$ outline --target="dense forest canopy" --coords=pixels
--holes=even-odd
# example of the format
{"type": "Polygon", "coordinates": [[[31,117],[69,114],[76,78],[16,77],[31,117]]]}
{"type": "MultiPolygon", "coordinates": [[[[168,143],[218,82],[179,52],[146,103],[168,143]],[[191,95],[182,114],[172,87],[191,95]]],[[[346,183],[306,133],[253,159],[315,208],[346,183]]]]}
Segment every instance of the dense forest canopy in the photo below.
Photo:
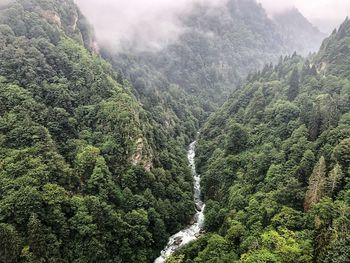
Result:
{"type": "Polygon", "coordinates": [[[202,129],[199,150],[198,164],[203,177],[202,185],[207,206],[205,223],[207,234],[197,241],[179,251],[169,262],[338,262],[350,262],[350,232],[350,187],[349,182],[350,126],[350,80],[347,60],[350,54],[348,48],[350,41],[349,20],[347,20],[323,42],[321,49],[315,56],[305,59],[297,55],[280,58],[279,63],[274,66],[267,65],[262,71],[250,75],[246,84],[237,90],[219,111],[211,116],[202,129]]]}
{"type": "Polygon", "coordinates": [[[0,14],[0,215],[0,262],[148,262],[155,258],[171,233],[179,229],[189,221],[193,212],[190,174],[185,157],[185,144],[189,141],[183,131],[168,131],[157,124],[156,120],[150,118],[132,93],[132,89],[94,50],[94,36],[85,19],[72,1],[35,0],[18,0],[1,7],[0,14]]]}
{"type": "Polygon", "coordinates": [[[176,253],[168,262],[349,262],[350,195],[349,188],[350,142],[350,80],[349,55],[350,23],[348,19],[324,41],[319,52],[305,59],[296,54],[278,58],[297,50],[304,53],[319,42],[322,35],[297,11],[271,19],[255,0],[230,0],[209,10],[201,3],[180,20],[188,28],[176,42],[157,52],[135,52],[131,49],[117,54],[100,45],[89,22],[72,0],[13,0],[0,2],[0,262],[153,262],[171,235],[188,225],[195,212],[191,172],[186,157],[186,148],[200,130],[197,164],[203,179],[203,196],[206,202],[205,235],[176,253]]]}

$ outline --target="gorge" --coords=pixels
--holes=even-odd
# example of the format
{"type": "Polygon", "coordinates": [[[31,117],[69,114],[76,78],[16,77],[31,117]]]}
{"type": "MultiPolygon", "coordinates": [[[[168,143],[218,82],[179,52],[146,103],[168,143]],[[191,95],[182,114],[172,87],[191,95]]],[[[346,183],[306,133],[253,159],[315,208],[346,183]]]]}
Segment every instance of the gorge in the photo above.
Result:
{"type": "MultiPolygon", "coordinates": [[[[0,263],[63,262],[149,263],[153,262],[180,263],[251,263],[262,262],[285,263],[350,263],[350,22],[348,18],[326,38],[296,8],[272,17],[256,0],[216,0],[214,6],[211,0],[128,0],[0,0],[0,263]],[[115,24],[115,10],[131,15],[126,25],[121,18],[115,24]],[[146,26],[156,18],[176,26],[175,31],[156,23],[146,26]],[[153,37],[160,27],[163,45],[153,45],[153,37]],[[95,16],[96,5],[106,12],[95,16]],[[97,32],[111,40],[108,46],[97,32]],[[188,10],[181,12],[189,1],[193,4],[188,10]],[[158,4],[156,15],[150,2],[158,4]],[[182,4],[174,13],[172,7],[182,4]]],[[[338,0],[340,7],[349,6],[346,1],[338,0]]]]}
{"type": "Polygon", "coordinates": [[[204,215],[205,205],[201,198],[201,186],[200,184],[201,180],[200,175],[196,173],[195,154],[195,149],[197,141],[193,141],[189,146],[187,157],[191,168],[191,172],[193,177],[194,193],[194,201],[196,208],[196,213],[192,221],[191,225],[170,237],[168,243],[161,253],[161,256],[156,259],[154,263],[161,263],[165,262],[167,257],[171,256],[175,251],[192,241],[196,240],[200,235],[203,230],[204,222],[204,215]]]}

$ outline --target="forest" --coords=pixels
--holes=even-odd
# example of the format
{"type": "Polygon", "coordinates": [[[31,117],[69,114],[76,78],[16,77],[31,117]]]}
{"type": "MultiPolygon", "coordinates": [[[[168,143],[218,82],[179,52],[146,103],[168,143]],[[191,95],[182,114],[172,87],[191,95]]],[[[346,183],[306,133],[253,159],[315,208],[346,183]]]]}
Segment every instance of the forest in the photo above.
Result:
{"type": "Polygon", "coordinates": [[[186,156],[187,145],[197,138],[196,166],[202,178],[202,195],[206,204],[204,233],[195,241],[181,248],[165,262],[170,263],[227,263],[231,262],[254,263],[274,262],[279,263],[345,263],[350,261],[350,24],[348,17],[323,43],[316,53],[306,54],[312,43],[320,43],[324,35],[296,11],[272,20],[255,0],[228,0],[226,5],[213,7],[209,13],[205,4],[200,4],[180,20],[188,29],[176,42],[157,52],[136,52],[130,49],[117,53],[99,43],[93,27],[73,0],[0,0],[0,263],[75,262],[138,263],[154,261],[168,242],[170,236],[190,224],[195,213],[193,198],[193,180],[186,156]],[[297,28],[291,21],[298,21],[297,28]]]}
{"type": "Polygon", "coordinates": [[[0,220],[0,262],[146,262],[155,257],[166,242],[169,234],[179,229],[189,221],[192,215],[191,176],[185,159],[186,149],[181,147],[187,140],[183,133],[177,136],[156,127],[134,96],[128,83],[115,73],[110,65],[94,52],[91,32],[85,19],[72,1],[26,0],[18,1],[1,9],[0,22],[0,220]]]}
{"type": "Polygon", "coordinates": [[[250,75],[246,84],[236,91],[219,111],[211,116],[201,131],[198,161],[198,166],[203,176],[202,185],[206,201],[205,226],[207,233],[197,241],[180,250],[169,262],[311,262],[344,263],[350,261],[350,184],[349,179],[350,157],[350,84],[348,76],[350,34],[350,23],[348,19],[324,41],[319,52],[306,60],[296,54],[281,58],[275,66],[267,65],[260,71],[250,75]]]}

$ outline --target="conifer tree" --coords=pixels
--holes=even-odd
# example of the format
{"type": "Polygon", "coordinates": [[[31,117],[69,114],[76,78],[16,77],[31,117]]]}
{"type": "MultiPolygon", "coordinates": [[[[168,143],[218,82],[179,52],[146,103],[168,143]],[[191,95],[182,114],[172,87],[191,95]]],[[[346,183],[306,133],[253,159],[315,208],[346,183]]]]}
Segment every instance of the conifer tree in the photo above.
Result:
{"type": "Polygon", "coordinates": [[[298,96],[299,92],[299,73],[297,68],[294,68],[294,69],[289,80],[289,83],[288,98],[291,102],[292,101],[298,96]]]}
{"type": "Polygon", "coordinates": [[[330,173],[328,178],[327,179],[327,191],[331,197],[332,196],[333,196],[336,191],[339,187],[340,184],[343,177],[344,176],[340,165],[338,164],[337,163],[330,173]]]}
{"type": "Polygon", "coordinates": [[[313,172],[309,179],[309,184],[308,189],[306,193],[304,203],[304,207],[305,211],[309,210],[312,206],[320,201],[322,197],[324,197],[326,189],[326,165],[325,158],[322,156],[318,162],[315,166],[313,170],[313,172]]]}

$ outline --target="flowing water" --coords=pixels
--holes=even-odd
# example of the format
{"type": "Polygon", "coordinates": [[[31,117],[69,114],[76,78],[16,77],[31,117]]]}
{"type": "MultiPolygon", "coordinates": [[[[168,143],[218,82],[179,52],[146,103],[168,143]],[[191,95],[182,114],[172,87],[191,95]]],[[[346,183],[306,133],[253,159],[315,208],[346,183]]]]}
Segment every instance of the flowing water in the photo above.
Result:
{"type": "Polygon", "coordinates": [[[194,217],[194,223],[188,227],[182,230],[170,237],[167,245],[161,253],[161,256],[156,259],[154,263],[162,263],[166,261],[164,260],[178,249],[188,243],[198,238],[203,228],[204,220],[204,213],[205,205],[201,199],[201,191],[200,182],[201,180],[200,175],[198,175],[196,171],[195,160],[195,152],[196,140],[190,144],[187,157],[190,164],[192,174],[194,183],[194,200],[196,207],[196,213],[194,217]]]}

